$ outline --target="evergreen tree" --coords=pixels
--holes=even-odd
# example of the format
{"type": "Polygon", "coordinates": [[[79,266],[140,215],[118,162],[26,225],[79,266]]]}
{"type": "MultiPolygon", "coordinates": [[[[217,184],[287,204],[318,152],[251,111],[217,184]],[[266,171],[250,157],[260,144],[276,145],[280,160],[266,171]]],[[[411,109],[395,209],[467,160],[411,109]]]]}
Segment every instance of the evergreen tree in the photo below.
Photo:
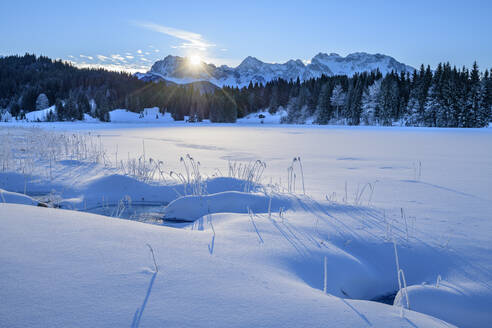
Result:
{"type": "Polygon", "coordinates": [[[349,84],[349,89],[347,93],[345,106],[344,117],[348,119],[348,123],[351,125],[358,125],[360,122],[362,96],[364,89],[365,80],[366,74],[358,75],[360,74],[355,74],[351,80],[349,84]]]}
{"type": "MultiPolygon", "coordinates": [[[[484,76],[485,92],[485,96],[486,104],[487,104],[490,111],[492,111],[492,70],[488,71],[489,70],[486,70],[484,76]]],[[[490,117],[489,121],[492,120],[492,117],[490,117]]],[[[489,116],[491,115],[489,112],[489,116]]]]}
{"type": "MultiPolygon", "coordinates": [[[[430,66],[428,65],[426,69],[425,68],[425,72],[421,71],[420,79],[420,83],[418,93],[418,98],[420,106],[420,117],[424,118],[424,113],[425,107],[429,93],[429,89],[430,89],[432,84],[433,76],[430,66]]],[[[423,68],[423,64],[422,66],[421,70],[423,68]]]]}
{"type": "Polygon", "coordinates": [[[429,91],[425,105],[424,109],[423,122],[425,126],[431,127],[435,127],[436,125],[436,114],[439,109],[439,102],[437,96],[437,92],[434,87],[435,86],[432,86],[429,91]]]}
{"type": "Polygon", "coordinates": [[[86,113],[90,113],[91,111],[91,107],[88,99],[87,96],[81,93],[80,93],[77,98],[78,115],[77,119],[82,120],[83,118],[83,114],[86,113]]]}
{"type": "Polygon", "coordinates": [[[109,100],[105,93],[99,92],[96,96],[95,103],[96,101],[96,106],[95,113],[97,118],[103,122],[109,122],[110,120],[109,112],[110,110],[109,100]]]}
{"type": "Polygon", "coordinates": [[[334,88],[332,92],[331,100],[331,104],[335,109],[335,116],[337,119],[341,118],[341,110],[345,103],[346,99],[346,95],[343,90],[341,85],[337,84],[334,88]]]}
{"type": "Polygon", "coordinates": [[[65,113],[65,109],[61,100],[57,98],[55,102],[55,111],[57,115],[57,119],[60,120],[65,120],[68,116],[66,112],[65,113]]]}
{"type": "Polygon", "coordinates": [[[287,116],[282,119],[282,123],[294,124],[295,123],[300,124],[302,121],[303,112],[302,114],[302,108],[299,106],[300,102],[298,97],[291,97],[289,102],[287,105],[287,116]]]}
{"type": "Polygon", "coordinates": [[[288,114],[286,120],[287,123],[303,124],[308,114],[308,101],[310,96],[310,92],[307,88],[299,86],[299,91],[297,97],[292,97],[287,107],[288,114]]]}
{"type": "Polygon", "coordinates": [[[331,118],[333,112],[333,108],[331,105],[331,101],[332,89],[330,83],[326,82],[323,86],[319,95],[318,99],[317,114],[317,118],[316,122],[319,124],[328,124],[331,118]]]}
{"type": "Polygon", "coordinates": [[[477,64],[478,63],[474,62],[473,67],[470,73],[470,77],[469,86],[470,84],[469,92],[465,108],[468,113],[467,115],[467,119],[464,124],[464,127],[484,127],[487,123],[488,118],[484,109],[485,107],[485,91],[482,84],[480,80],[480,75],[477,64]]]}
{"type": "Polygon", "coordinates": [[[23,93],[21,97],[21,108],[24,110],[30,111],[36,109],[36,104],[37,96],[38,94],[36,89],[31,87],[28,87],[23,93]]]}
{"type": "Polygon", "coordinates": [[[36,110],[41,110],[49,107],[49,101],[47,96],[43,93],[40,93],[36,100],[35,107],[36,105],[36,110]]]}
{"type": "Polygon", "coordinates": [[[223,90],[218,90],[213,94],[210,110],[210,118],[211,122],[224,123],[232,123],[236,122],[237,116],[237,105],[234,99],[228,94],[223,92],[223,90]]]}
{"type": "Polygon", "coordinates": [[[398,86],[393,75],[389,74],[382,80],[380,90],[378,102],[379,111],[378,112],[377,119],[381,124],[386,125],[392,125],[392,118],[397,109],[399,105],[398,90],[398,86]]]}
{"type": "Polygon", "coordinates": [[[437,100],[439,105],[436,114],[436,127],[442,127],[455,126],[458,124],[454,120],[454,106],[453,106],[456,101],[455,96],[457,91],[455,85],[454,75],[450,67],[449,63],[444,65],[442,74],[439,83],[441,92],[437,100]]]}
{"type": "Polygon", "coordinates": [[[72,97],[69,97],[65,104],[65,108],[66,114],[67,115],[66,119],[71,120],[73,120],[77,118],[78,114],[78,110],[76,104],[76,103],[72,97]]]}
{"type": "Polygon", "coordinates": [[[361,121],[366,125],[374,125],[376,122],[375,118],[378,111],[378,100],[381,87],[381,80],[377,80],[371,85],[367,89],[364,93],[362,99],[362,104],[361,106],[362,110],[361,117],[361,121]]]}
{"type": "Polygon", "coordinates": [[[10,106],[9,111],[13,117],[17,117],[20,113],[21,108],[17,102],[13,102],[10,106]]]}
{"type": "Polygon", "coordinates": [[[404,122],[406,126],[420,126],[420,125],[422,121],[422,117],[420,111],[420,104],[418,99],[414,92],[412,93],[409,99],[409,101],[407,105],[406,113],[404,117],[404,122]]]}
{"type": "Polygon", "coordinates": [[[455,104],[456,108],[456,112],[458,117],[457,120],[457,126],[462,128],[466,126],[471,119],[469,116],[470,112],[467,109],[466,103],[468,102],[469,89],[470,85],[469,80],[469,71],[464,67],[460,72],[459,77],[458,100],[459,101],[455,104]]]}
{"type": "Polygon", "coordinates": [[[378,71],[347,76],[323,76],[302,81],[298,78],[289,82],[278,78],[263,85],[254,81],[244,88],[232,87],[213,88],[207,91],[201,84],[177,85],[164,82],[146,82],[126,73],[111,72],[100,69],[79,69],[63,62],[27,54],[23,56],[9,56],[0,58],[0,108],[7,108],[13,116],[20,117],[26,112],[47,108],[49,104],[56,104],[57,119],[63,120],[80,119],[89,111],[103,121],[109,120],[109,110],[116,108],[123,108],[139,113],[144,108],[157,106],[164,112],[169,111],[176,120],[183,120],[186,115],[193,121],[209,118],[217,122],[228,122],[265,108],[274,113],[280,107],[288,109],[287,122],[303,123],[308,117],[316,116],[316,123],[325,124],[334,119],[351,124],[390,124],[394,121],[402,121],[407,125],[453,127],[472,127],[487,126],[491,118],[492,96],[492,78],[488,70],[481,74],[475,62],[471,70],[451,68],[449,63],[439,64],[434,72],[423,65],[411,75],[403,72],[391,72],[384,76],[378,71]],[[61,105],[60,99],[65,99],[65,106],[61,105]],[[94,107],[88,99],[94,100],[94,107]]]}

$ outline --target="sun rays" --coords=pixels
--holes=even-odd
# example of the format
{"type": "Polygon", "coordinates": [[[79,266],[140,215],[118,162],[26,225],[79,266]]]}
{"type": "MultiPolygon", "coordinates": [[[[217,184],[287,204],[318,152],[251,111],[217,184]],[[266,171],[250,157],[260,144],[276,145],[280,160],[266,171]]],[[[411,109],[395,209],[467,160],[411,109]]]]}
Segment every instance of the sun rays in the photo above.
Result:
{"type": "Polygon", "coordinates": [[[199,66],[201,64],[202,60],[200,56],[195,54],[196,55],[192,55],[187,59],[189,59],[189,63],[191,67],[195,68],[199,66]]]}

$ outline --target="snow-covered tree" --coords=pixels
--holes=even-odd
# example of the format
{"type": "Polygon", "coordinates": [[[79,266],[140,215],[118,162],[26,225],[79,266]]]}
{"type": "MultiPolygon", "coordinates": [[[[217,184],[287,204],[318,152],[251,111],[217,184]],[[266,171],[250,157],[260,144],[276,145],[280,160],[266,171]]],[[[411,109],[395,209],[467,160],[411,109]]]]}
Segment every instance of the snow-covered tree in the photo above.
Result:
{"type": "Polygon", "coordinates": [[[306,88],[301,88],[297,97],[291,97],[287,107],[288,115],[282,120],[286,123],[294,123],[301,124],[305,123],[305,121],[308,115],[308,100],[310,96],[309,90],[306,88]]]}
{"type": "Polygon", "coordinates": [[[0,121],[4,122],[8,122],[12,120],[12,116],[10,112],[7,110],[3,110],[5,111],[0,111],[0,121]]]}
{"type": "Polygon", "coordinates": [[[397,107],[399,106],[399,92],[398,85],[393,75],[388,75],[381,81],[381,89],[379,93],[378,102],[378,107],[379,109],[377,117],[380,123],[384,125],[391,125],[392,123],[393,114],[397,111],[397,107]]]}
{"type": "Polygon", "coordinates": [[[287,123],[291,124],[293,123],[300,124],[304,123],[304,118],[307,105],[302,105],[302,101],[297,97],[292,97],[289,102],[287,106],[287,116],[282,118],[282,123],[287,123]]]}
{"type": "Polygon", "coordinates": [[[372,125],[376,123],[375,114],[377,110],[378,104],[378,99],[380,91],[381,84],[381,80],[377,80],[371,85],[367,89],[363,94],[362,99],[362,105],[361,121],[366,125],[372,125]]]}
{"type": "Polygon", "coordinates": [[[455,95],[457,91],[455,87],[454,81],[448,76],[442,85],[441,89],[441,93],[439,103],[439,108],[436,113],[436,126],[441,127],[456,126],[456,123],[454,121],[453,108],[454,110],[453,104],[456,102],[455,95]]]}
{"type": "Polygon", "coordinates": [[[37,97],[36,102],[36,110],[39,110],[44,109],[49,107],[49,101],[46,95],[47,94],[42,93],[37,97]]]}
{"type": "Polygon", "coordinates": [[[332,92],[331,99],[331,103],[332,105],[335,109],[336,116],[338,119],[341,115],[340,110],[345,104],[346,99],[346,95],[343,91],[341,84],[337,84],[334,88],[332,92]]]}
{"type": "Polygon", "coordinates": [[[423,121],[425,125],[426,126],[431,127],[435,127],[436,125],[436,114],[439,110],[440,109],[440,105],[437,99],[437,97],[436,92],[434,87],[429,88],[429,93],[426,100],[424,108],[424,114],[423,121]]]}
{"type": "Polygon", "coordinates": [[[465,127],[483,127],[488,125],[489,117],[489,109],[486,103],[485,98],[485,89],[484,85],[480,80],[480,75],[476,61],[470,74],[470,87],[465,108],[468,113],[467,118],[464,124],[465,127]]]}
{"type": "Polygon", "coordinates": [[[421,116],[420,111],[421,109],[420,102],[416,93],[411,93],[408,104],[407,103],[406,113],[403,119],[405,125],[408,126],[417,126],[421,125],[421,116]]]}
{"type": "Polygon", "coordinates": [[[484,86],[485,98],[485,112],[488,116],[488,123],[492,122],[492,69],[490,72],[486,69],[484,76],[483,82],[484,86]]]}

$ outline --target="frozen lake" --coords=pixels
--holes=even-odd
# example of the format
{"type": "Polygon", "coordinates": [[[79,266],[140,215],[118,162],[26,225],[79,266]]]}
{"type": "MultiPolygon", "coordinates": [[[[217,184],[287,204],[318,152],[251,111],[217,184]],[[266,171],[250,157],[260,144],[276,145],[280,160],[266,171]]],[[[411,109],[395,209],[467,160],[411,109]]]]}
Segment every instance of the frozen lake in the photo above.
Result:
{"type": "MultiPolygon", "coordinates": [[[[183,171],[179,158],[189,154],[201,163],[201,172],[206,175],[220,174],[227,175],[229,160],[245,163],[257,160],[263,160],[267,165],[263,175],[265,183],[276,183],[286,187],[289,167],[294,157],[300,157],[303,165],[306,193],[318,200],[329,198],[336,201],[354,201],[355,193],[369,183],[375,188],[370,205],[397,212],[402,208],[412,215],[418,215],[417,223],[432,217],[440,218],[432,224],[442,224],[443,231],[451,229],[448,220],[464,222],[476,221],[479,226],[484,219],[489,219],[492,212],[492,153],[492,129],[456,129],[310,126],[274,125],[200,125],[178,124],[169,125],[133,124],[44,123],[37,125],[48,130],[89,132],[100,136],[110,158],[139,157],[145,151],[146,158],[163,161],[167,171],[183,171]]],[[[301,181],[297,171],[296,190],[301,192],[301,181]]],[[[447,231],[458,237],[463,237],[459,231],[447,231]]],[[[490,231],[478,230],[473,233],[480,234],[490,231]]]]}
{"type": "MultiPolygon", "coordinates": [[[[164,230],[162,226],[143,227],[113,219],[105,230],[116,244],[147,242],[150,230],[155,234],[151,244],[162,252],[159,261],[169,261],[166,270],[172,270],[183,284],[172,287],[175,293],[190,295],[188,278],[200,284],[202,280],[214,280],[209,288],[220,288],[243,283],[235,267],[247,257],[248,277],[257,276],[269,281],[295,283],[302,297],[293,301],[303,303],[322,288],[322,256],[328,256],[329,292],[343,298],[372,299],[394,294],[397,289],[392,237],[397,239],[400,262],[409,284],[412,309],[447,319],[461,326],[471,318],[477,319],[470,327],[487,321],[487,309],[491,301],[492,263],[492,191],[489,186],[492,181],[492,129],[456,129],[227,125],[195,125],[175,124],[166,126],[113,124],[47,123],[34,126],[53,131],[91,133],[103,145],[110,160],[144,157],[163,162],[164,171],[185,172],[179,157],[189,154],[200,163],[200,171],[207,176],[228,176],[228,163],[248,163],[260,160],[266,163],[262,183],[287,189],[288,169],[294,158],[301,157],[306,195],[313,198],[315,203],[303,196],[300,167],[296,164],[295,192],[279,195],[286,201],[291,197],[302,201],[300,206],[292,206],[283,217],[277,207],[272,217],[263,211],[253,215],[243,211],[221,211],[199,218],[192,226],[192,232],[185,229],[164,230]],[[443,301],[450,302],[448,309],[460,309],[460,312],[441,313],[438,305],[443,301]],[[441,274],[448,289],[434,287],[441,274]],[[230,272],[226,280],[216,278],[217,264],[223,277],[230,272]],[[149,229],[135,240],[132,236],[140,229],[149,229]],[[454,287],[462,293],[455,300],[454,287]],[[169,257],[168,251],[183,253],[169,257]],[[114,229],[121,229],[122,236],[116,234],[114,229]]],[[[64,166],[72,161],[60,161],[59,180],[86,192],[84,196],[108,197],[111,190],[116,202],[128,192],[133,192],[132,200],[139,200],[139,190],[121,190],[117,185],[127,177],[95,175],[64,166]]],[[[100,218],[74,212],[81,224],[100,218]]],[[[271,290],[253,284],[256,294],[272,295],[271,290]]],[[[151,196],[161,199],[161,187],[148,187],[151,196]]],[[[307,307],[323,321],[325,310],[307,307]]],[[[385,314],[380,318],[391,318],[384,312],[397,310],[379,307],[375,313],[385,314]]],[[[115,210],[103,207],[92,212],[107,215],[115,210]]],[[[349,303],[330,305],[334,313],[349,303]]],[[[371,303],[355,303],[358,309],[368,309],[371,303]]],[[[154,302],[170,303],[163,293],[154,302]]],[[[45,212],[30,210],[27,220],[31,217],[45,212]]],[[[161,318],[161,306],[151,314],[161,318]]],[[[220,297],[232,297],[225,289],[220,297]]],[[[195,306],[202,307],[204,303],[196,300],[195,306]]],[[[121,257],[125,263],[128,248],[121,257]]],[[[43,217],[48,228],[50,217],[43,217]]],[[[80,243],[92,238],[89,233],[80,243]]]]}
{"type": "MultiPolygon", "coordinates": [[[[153,126],[114,124],[82,125],[54,124],[55,129],[85,130],[101,136],[110,156],[115,157],[117,153],[120,158],[137,157],[143,153],[143,146],[147,158],[164,161],[164,167],[170,170],[183,170],[179,157],[189,154],[201,163],[202,173],[212,175],[217,169],[227,176],[228,161],[248,162],[258,160],[266,161],[267,166],[264,173],[265,181],[286,184],[287,170],[295,156],[301,157],[304,170],[306,192],[316,198],[322,198],[335,192],[339,200],[345,196],[345,184],[349,200],[358,187],[368,183],[374,184],[373,204],[390,208],[429,208],[451,213],[460,213],[466,218],[491,213],[492,193],[490,186],[492,179],[492,129],[447,129],[355,127],[269,126],[245,126],[223,125],[199,126],[153,126]]],[[[298,182],[296,189],[301,190],[298,182]]]]}
{"type": "Polygon", "coordinates": [[[461,193],[492,200],[492,194],[488,185],[492,176],[492,130],[488,129],[446,129],[350,127],[274,126],[238,126],[224,125],[202,126],[167,126],[163,127],[115,124],[95,125],[54,124],[56,130],[82,130],[101,135],[110,156],[135,157],[143,152],[143,140],[147,158],[162,160],[169,169],[180,169],[179,157],[189,154],[199,161],[204,172],[211,174],[216,170],[227,170],[227,161],[248,162],[260,159],[268,164],[264,176],[285,180],[293,157],[300,156],[303,161],[307,192],[319,196],[343,189],[346,180],[350,188],[353,184],[387,180],[395,181],[408,180],[418,180],[461,193]],[[420,162],[421,167],[420,180],[414,167],[420,162]]]}

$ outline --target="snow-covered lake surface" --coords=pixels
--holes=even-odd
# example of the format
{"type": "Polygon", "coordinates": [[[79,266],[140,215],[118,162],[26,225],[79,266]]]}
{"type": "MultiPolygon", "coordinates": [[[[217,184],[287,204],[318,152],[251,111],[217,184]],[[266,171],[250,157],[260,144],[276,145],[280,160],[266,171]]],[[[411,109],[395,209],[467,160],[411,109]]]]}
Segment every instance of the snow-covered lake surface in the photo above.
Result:
{"type": "MultiPolygon", "coordinates": [[[[483,327],[492,322],[492,129],[451,129],[303,126],[242,124],[234,125],[59,123],[34,124],[47,135],[62,133],[69,135],[88,135],[106,155],[99,163],[70,158],[47,160],[41,152],[34,164],[4,168],[0,175],[0,188],[5,190],[0,209],[0,300],[0,318],[8,326],[106,326],[301,327],[349,326],[358,327],[431,327],[444,326],[483,327]],[[160,206],[156,212],[181,221],[178,229],[156,219],[149,224],[74,211],[107,204],[105,215],[129,211],[129,202],[160,206]],[[167,176],[159,181],[144,181],[114,168],[131,158],[157,163],[167,176]],[[263,164],[261,180],[252,182],[229,176],[232,165],[253,165],[259,159],[263,164]],[[203,184],[184,184],[168,175],[171,171],[187,176],[183,161],[193,170],[188,154],[198,163],[203,184]],[[56,203],[65,209],[49,209],[27,205],[41,199],[35,195],[57,198],[56,203]],[[395,307],[372,301],[398,292],[395,307]],[[394,248],[408,288],[399,287],[394,248]],[[201,195],[181,197],[195,187],[203,191],[201,195]],[[151,245],[159,268],[157,272],[147,244],[151,245]],[[30,194],[35,201],[13,192],[30,194]],[[34,174],[26,178],[28,167],[34,174]]],[[[1,124],[0,135],[19,140],[33,134],[31,130],[13,128],[11,124],[1,124]]],[[[112,215],[128,218],[132,215],[112,215]]]]}

